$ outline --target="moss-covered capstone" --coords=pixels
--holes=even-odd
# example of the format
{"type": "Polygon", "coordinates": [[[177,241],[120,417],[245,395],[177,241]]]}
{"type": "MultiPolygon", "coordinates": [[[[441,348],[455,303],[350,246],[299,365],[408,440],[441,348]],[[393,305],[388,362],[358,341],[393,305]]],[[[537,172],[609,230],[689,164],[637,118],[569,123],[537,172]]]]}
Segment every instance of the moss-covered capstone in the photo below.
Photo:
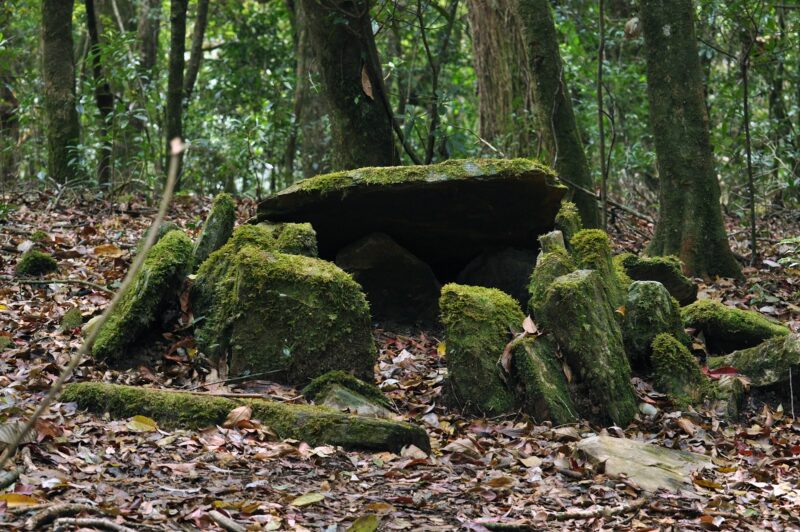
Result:
{"type": "Polygon", "coordinates": [[[621,331],[607,298],[607,292],[600,274],[592,270],[579,270],[555,279],[547,290],[544,302],[539,313],[541,325],[549,332],[553,334],[582,388],[580,392],[583,404],[576,400],[585,417],[603,422],[611,421],[623,427],[634,418],[637,408],[636,397],[630,381],[631,371],[624,349],[621,331]]]}
{"type": "Polygon", "coordinates": [[[496,415],[513,411],[515,403],[514,396],[504,377],[499,361],[506,346],[513,338],[512,331],[520,330],[524,316],[517,302],[510,296],[496,289],[460,285],[451,283],[443,286],[439,305],[441,320],[444,326],[447,350],[445,360],[448,371],[448,389],[455,403],[467,411],[496,415]]]}
{"type": "Polygon", "coordinates": [[[376,350],[372,337],[368,303],[358,284],[346,273],[331,263],[316,258],[266,251],[254,246],[245,246],[232,257],[214,287],[212,302],[196,336],[199,348],[215,360],[227,360],[232,376],[267,372],[272,380],[297,384],[304,384],[329,370],[344,370],[366,379],[372,379],[376,350]]]}
{"type": "Polygon", "coordinates": [[[662,283],[669,292],[682,306],[695,302],[698,288],[696,284],[682,273],[682,264],[679,258],[674,256],[652,257],[639,257],[631,253],[624,253],[614,257],[615,264],[624,270],[631,279],[642,281],[656,281],[662,283]]]}
{"type": "Polygon", "coordinates": [[[754,347],[733,352],[725,356],[709,357],[706,363],[711,370],[722,367],[732,367],[749,379],[752,386],[757,387],[768,387],[788,382],[791,373],[794,383],[800,383],[800,334],[793,333],[785,336],[780,336],[769,339],[754,347]]]}
{"type": "Polygon", "coordinates": [[[703,333],[707,347],[711,353],[728,353],[732,351],[756,346],[763,341],[778,336],[786,336],[790,332],[788,328],[756,312],[729,307],[717,301],[701,300],[682,308],[681,312],[685,327],[695,329],[703,333]]]}
{"type": "Polygon", "coordinates": [[[709,385],[707,379],[702,373],[698,362],[685,345],[670,334],[663,333],[656,336],[652,343],[652,353],[651,358],[653,369],[654,386],[660,391],[668,394],[680,405],[687,405],[697,403],[707,393],[709,385]]]}
{"type": "Polygon", "coordinates": [[[541,306],[544,302],[547,290],[554,280],[559,277],[575,271],[577,267],[572,257],[565,248],[548,244],[547,246],[543,245],[530,279],[528,290],[529,295],[528,310],[536,319],[540,319],[541,306]]]}
{"type": "Polygon", "coordinates": [[[58,263],[52,255],[34,249],[30,249],[21,256],[15,268],[15,274],[20,277],[25,276],[37,276],[58,271],[58,263]]]}
{"type": "Polygon", "coordinates": [[[339,370],[333,370],[313,379],[302,391],[303,396],[310,400],[315,400],[319,395],[324,393],[331,385],[338,385],[347,388],[385,407],[391,407],[390,403],[377,386],[363,381],[346,372],[339,370]]]}
{"type": "Polygon", "coordinates": [[[223,423],[229,413],[236,407],[247,405],[252,408],[252,417],[272,429],[280,438],[302,440],[312,445],[331,444],[347,448],[398,452],[406,445],[414,445],[427,452],[431,450],[427,433],[420,427],[403,422],[344,414],[325,407],[291,404],[260,400],[240,400],[181,392],[99,383],[74,383],[66,386],[60,401],[77,403],[80,408],[99,413],[109,412],[115,419],[143,415],[154,419],[165,428],[198,429],[223,423]]]}
{"type": "Polygon", "coordinates": [[[576,408],[573,403],[563,369],[556,356],[557,346],[549,336],[528,337],[515,340],[512,349],[512,381],[517,402],[524,412],[528,413],[537,422],[548,420],[556,425],[560,425],[577,422],[579,418],[576,408]]]}
{"type": "Polygon", "coordinates": [[[210,210],[194,248],[194,268],[196,269],[215,251],[224,245],[230,237],[233,231],[236,219],[236,205],[232,196],[227,193],[220,193],[214,199],[210,210]]]}
{"type": "Polygon", "coordinates": [[[441,164],[394,167],[364,168],[322,175],[301,181],[261,202],[258,209],[258,219],[282,222],[310,222],[317,231],[320,257],[332,261],[340,249],[371,233],[384,233],[431,267],[441,282],[451,280],[474,258],[488,251],[508,248],[535,249],[537,235],[552,230],[555,216],[567,188],[558,184],[553,171],[536,161],[525,159],[473,159],[445,161],[441,164]]]}
{"type": "Polygon", "coordinates": [[[658,334],[669,333],[684,344],[689,345],[689,339],[684,330],[678,304],[661,283],[653,281],[635,281],[629,287],[625,304],[625,309],[622,330],[626,351],[632,364],[639,367],[649,367],[652,342],[658,334]]]}
{"type": "Polygon", "coordinates": [[[567,248],[571,250],[571,240],[577,233],[583,229],[583,224],[578,210],[575,204],[568,201],[563,201],[555,219],[555,228],[562,232],[564,241],[567,248]]]}
{"type": "Polygon", "coordinates": [[[180,231],[171,231],[149,250],[142,266],[113,312],[100,330],[91,351],[95,358],[117,365],[126,365],[135,361],[130,356],[129,349],[145,335],[153,332],[165,309],[177,300],[177,295],[191,266],[193,245],[188,236],[180,231]]]}
{"type": "Polygon", "coordinates": [[[573,236],[570,240],[573,255],[579,268],[597,271],[603,283],[607,295],[608,302],[614,310],[624,304],[628,285],[630,284],[630,279],[617,269],[613,264],[610,239],[605,231],[598,229],[583,229],[573,236]]]}

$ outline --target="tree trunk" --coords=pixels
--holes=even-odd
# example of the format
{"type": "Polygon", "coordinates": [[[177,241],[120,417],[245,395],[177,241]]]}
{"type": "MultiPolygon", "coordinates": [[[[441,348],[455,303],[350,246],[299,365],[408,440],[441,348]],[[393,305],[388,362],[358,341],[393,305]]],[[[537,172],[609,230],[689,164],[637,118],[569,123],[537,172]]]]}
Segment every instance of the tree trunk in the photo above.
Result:
{"type": "Polygon", "coordinates": [[[398,158],[393,139],[391,110],[384,86],[370,21],[368,0],[300,0],[305,17],[310,47],[322,82],[327,114],[331,122],[331,165],[333,170],[349,169],[367,166],[384,166],[398,164],[398,158]]]}
{"type": "Polygon", "coordinates": [[[519,19],[513,11],[513,0],[500,0],[494,3],[483,0],[468,0],[468,15],[472,37],[475,70],[478,84],[479,106],[479,135],[508,157],[527,157],[535,155],[534,137],[533,100],[526,50],[519,19]]]}
{"type": "Polygon", "coordinates": [[[720,190],[715,171],[709,132],[709,121],[704,99],[704,89],[694,30],[694,10],[691,0],[642,0],[640,14],[645,42],[650,120],[654,136],[660,182],[660,208],[654,236],[648,248],[649,255],[679,255],[688,274],[696,276],[712,276],[741,277],[741,269],[730,250],[719,204],[720,190]]]}
{"type": "Polygon", "coordinates": [[[170,150],[170,141],[175,138],[183,138],[182,127],[182,114],[185,59],[184,59],[188,0],[170,0],[170,18],[171,28],[168,82],[165,121],[166,145],[166,156],[165,160],[169,160],[170,150]]]}
{"type": "Polygon", "coordinates": [[[184,82],[184,99],[187,106],[191,97],[201,64],[203,57],[203,44],[205,31],[207,26],[208,18],[209,0],[198,0],[196,17],[194,24],[192,41],[189,61],[186,66],[186,70],[184,82]]]}
{"type": "Polygon", "coordinates": [[[99,185],[108,185],[111,181],[111,171],[112,141],[109,135],[108,127],[114,107],[114,97],[107,79],[105,77],[101,61],[97,17],[93,0],[85,0],[86,16],[91,49],[90,53],[95,87],[95,99],[100,114],[99,135],[101,143],[100,153],[98,158],[97,177],[99,185]]]}
{"type": "Polygon", "coordinates": [[[574,115],[570,94],[565,79],[556,29],[548,0],[515,0],[526,46],[527,57],[531,78],[531,84],[534,96],[534,107],[540,138],[552,164],[557,172],[571,184],[574,198],[585,227],[598,227],[600,222],[596,198],[593,194],[593,181],[574,115]]]}
{"type": "Polygon", "coordinates": [[[42,0],[42,57],[44,90],[44,110],[47,127],[48,159],[48,175],[58,182],[63,183],[73,176],[78,166],[75,148],[80,142],[80,131],[76,104],[75,81],[75,69],[73,53],[72,20],[74,0],[42,0]]]}
{"type": "Polygon", "coordinates": [[[19,136],[19,126],[17,114],[19,104],[10,86],[12,79],[12,75],[7,73],[0,77],[0,185],[9,185],[15,181],[16,169],[16,153],[19,136]]]}
{"type": "Polygon", "coordinates": [[[159,34],[161,14],[161,0],[141,0],[139,10],[139,19],[137,31],[137,35],[139,44],[140,66],[141,75],[147,82],[152,81],[155,77],[155,68],[157,63],[159,34]]]}

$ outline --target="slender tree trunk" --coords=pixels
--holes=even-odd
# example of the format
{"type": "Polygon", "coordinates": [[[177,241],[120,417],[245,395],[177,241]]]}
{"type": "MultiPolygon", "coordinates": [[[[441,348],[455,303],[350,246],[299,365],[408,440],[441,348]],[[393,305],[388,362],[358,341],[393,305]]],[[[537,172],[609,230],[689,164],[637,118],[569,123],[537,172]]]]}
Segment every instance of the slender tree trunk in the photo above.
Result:
{"type": "Polygon", "coordinates": [[[399,163],[392,132],[392,116],[388,96],[385,91],[370,21],[368,0],[300,0],[307,22],[309,42],[322,82],[327,111],[331,124],[331,165],[334,170],[371,166],[393,165],[399,163]]]}
{"type": "Polygon", "coordinates": [[[472,39],[474,63],[478,86],[479,104],[479,135],[508,157],[526,157],[535,155],[532,85],[528,69],[526,48],[519,19],[514,11],[513,0],[500,0],[494,3],[483,0],[468,0],[468,15],[472,39]]]}
{"type": "Polygon", "coordinates": [[[186,24],[188,0],[171,0],[170,7],[170,20],[171,28],[167,98],[165,118],[166,148],[165,161],[169,159],[170,149],[170,141],[175,138],[183,138],[182,123],[182,111],[184,94],[183,90],[184,82],[186,24]]]}
{"type": "Polygon", "coordinates": [[[18,110],[18,101],[10,87],[12,79],[11,74],[0,75],[0,184],[5,186],[15,181],[17,163],[16,156],[17,145],[19,138],[19,126],[17,114],[18,110]]]}
{"type": "Polygon", "coordinates": [[[203,57],[203,42],[208,20],[209,0],[198,0],[196,17],[194,23],[192,40],[189,61],[186,66],[186,70],[184,82],[184,101],[187,106],[191,97],[201,64],[203,57]]]}
{"type": "Polygon", "coordinates": [[[720,190],[715,171],[709,132],[709,121],[704,99],[704,90],[694,28],[694,10],[691,0],[641,0],[640,16],[644,34],[651,127],[654,135],[660,183],[660,208],[654,236],[648,248],[649,255],[678,255],[683,262],[686,272],[695,276],[712,276],[741,277],[741,269],[730,250],[719,204],[720,190]]]}
{"type": "Polygon", "coordinates": [[[75,148],[80,142],[80,132],[78,116],[76,108],[75,69],[73,53],[72,20],[74,0],[42,0],[42,57],[44,89],[44,107],[47,129],[48,153],[48,175],[58,182],[63,183],[73,177],[78,166],[75,148]]]}
{"type": "Polygon", "coordinates": [[[95,99],[100,115],[99,134],[101,141],[100,153],[98,158],[97,177],[98,182],[101,186],[111,184],[111,171],[112,141],[109,135],[109,125],[114,107],[114,97],[103,70],[100,53],[100,46],[96,12],[93,0],[85,0],[87,23],[90,45],[90,55],[92,66],[95,89],[95,99]]]}
{"type": "Polygon", "coordinates": [[[155,70],[157,63],[161,13],[161,0],[140,0],[139,9],[139,18],[137,30],[137,36],[139,45],[140,65],[140,69],[143,80],[148,83],[155,79],[155,70]]]}
{"type": "Polygon", "coordinates": [[[596,198],[593,194],[593,181],[578,129],[560,55],[558,37],[548,0],[515,0],[523,30],[534,96],[534,107],[540,138],[552,164],[559,175],[572,184],[573,198],[580,212],[584,225],[588,227],[599,227],[600,219],[596,198]]]}

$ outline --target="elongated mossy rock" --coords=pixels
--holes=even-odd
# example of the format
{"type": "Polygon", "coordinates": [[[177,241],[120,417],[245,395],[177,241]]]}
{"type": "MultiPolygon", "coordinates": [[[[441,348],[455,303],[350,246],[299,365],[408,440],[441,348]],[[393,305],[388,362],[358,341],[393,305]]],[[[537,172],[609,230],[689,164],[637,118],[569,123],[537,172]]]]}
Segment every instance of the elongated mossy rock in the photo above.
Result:
{"type": "Polygon", "coordinates": [[[547,290],[545,300],[541,308],[540,319],[544,329],[553,334],[575,376],[583,387],[581,394],[584,404],[578,404],[584,416],[602,422],[611,421],[623,427],[634,418],[637,408],[636,397],[630,381],[631,371],[624,349],[620,327],[608,302],[606,289],[599,273],[592,270],[580,270],[555,279],[547,290]]]}
{"type": "Polygon", "coordinates": [[[564,372],[556,356],[557,347],[554,341],[547,336],[531,337],[516,339],[512,349],[512,380],[517,402],[524,412],[528,413],[537,422],[549,420],[558,425],[578,422],[579,416],[572,400],[564,372]]]}
{"type": "Polygon", "coordinates": [[[562,232],[565,245],[568,250],[572,249],[571,244],[571,240],[577,233],[583,229],[581,217],[576,205],[573,202],[563,201],[555,219],[555,228],[562,232]]]}
{"type": "Polygon", "coordinates": [[[258,219],[282,222],[310,222],[318,232],[320,257],[332,261],[340,249],[371,233],[382,232],[431,267],[440,281],[452,280],[474,258],[488,251],[508,248],[535,249],[537,235],[551,230],[566,188],[558,184],[553,171],[540,163],[526,159],[473,159],[446,161],[440,164],[356,169],[318,176],[303,180],[261,202],[258,208],[258,219]]]}
{"type": "Polygon", "coordinates": [[[316,400],[319,395],[324,393],[330,387],[335,385],[347,388],[385,407],[389,407],[390,403],[377,386],[363,381],[346,372],[339,370],[335,370],[326,373],[312,380],[302,391],[303,396],[310,400],[316,400]]]}
{"type": "Polygon", "coordinates": [[[754,347],[733,352],[725,356],[709,357],[707,361],[709,369],[715,369],[721,367],[733,367],[741,374],[747,376],[753,387],[767,387],[789,382],[790,373],[795,384],[800,383],[800,335],[794,333],[788,335],[771,338],[754,347]]]}
{"type": "Polygon", "coordinates": [[[653,281],[635,281],[630,285],[626,299],[623,325],[622,330],[626,351],[632,364],[637,367],[650,367],[651,346],[656,336],[662,333],[668,333],[688,346],[689,339],[684,330],[678,304],[661,283],[653,281]]]}
{"type": "Polygon", "coordinates": [[[729,307],[717,301],[701,300],[683,308],[681,312],[685,327],[693,328],[702,332],[705,338],[707,347],[711,353],[728,353],[737,350],[754,347],[765,340],[779,336],[786,336],[790,332],[788,328],[756,312],[729,307]]]}
{"type": "MultiPolygon", "coordinates": [[[[157,229],[156,236],[153,245],[157,243],[168,233],[175,230],[181,230],[180,226],[176,223],[172,221],[165,221],[160,223],[157,229]]],[[[152,228],[152,226],[146,230],[138,241],[135,249],[137,254],[140,252],[152,228]]]]}
{"type": "Polygon", "coordinates": [[[260,400],[240,400],[181,392],[99,383],[77,383],[67,385],[61,398],[61,402],[76,402],[79,407],[99,414],[107,412],[113,417],[120,418],[142,415],[152,418],[166,428],[178,428],[197,429],[222,424],[231,410],[242,405],[249,405],[252,409],[252,418],[257,419],[272,429],[280,438],[302,440],[312,445],[331,444],[347,448],[398,452],[402,447],[412,444],[426,452],[430,451],[430,443],[426,431],[410,423],[344,414],[325,407],[291,404],[260,400]]]}
{"type": "Polygon", "coordinates": [[[682,305],[687,305],[695,301],[697,296],[697,285],[682,273],[682,268],[680,258],[674,256],[652,257],[639,257],[631,253],[624,253],[613,258],[614,262],[625,271],[631,279],[641,281],[656,281],[662,283],[673,297],[682,305]]]}
{"type": "Polygon", "coordinates": [[[513,338],[512,331],[521,329],[524,316],[517,302],[510,296],[496,289],[460,285],[452,283],[443,286],[440,301],[441,322],[444,326],[447,350],[445,359],[448,371],[448,390],[454,402],[465,410],[490,415],[495,415],[514,411],[515,398],[502,373],[500,358],[506,346],[513,338]]]}
{"type": "Polygon", "coordinates": [[[106,361],[113,365],[127,365],[134,362],[129,353],[130,348],[145,335],[153,332],[161,317],[164,310],[176,301],[185,277],[189,272],[191,265],[193,245],[188,236],[181,231],[177,230],[168,233],[154,246],[150,249],[143,264],[115,309],[100,331],[92,348],[92,353],[95,358],[106,361]]]}
{"type": "Polygon", "coordinates": [[[555,279],[576,270],[576,265],[572,257],[563,246],[559,247],[557,243],[549,241],[542,243],[542,250],[537,259],[536,264],[532,273],[528,290],[529,295],[528,310],[531,315],[540,320],[541,307],[544,302],[547,290],[555,279]]]}
{"type": "Polygon", "coordinates": [[[232,195],[225,193],[220,193],[213,200],[210,212],[206,219],[194,249],[194,268],[196,269],[215,251],[224,245],[230,237],[233,231],[236,219],[236,205],[232,195]]]}
{"type": "Polygon", "coordinates": [[[584,229],[575,234],[570,240],[573,255],[579,268],[597,271],[601,279],[607,295],[608,302],[614,310],[624,305],[628,286],[631,281],[623,272],[616,268],[612,260],[611,243],[607,233],[599,229],[584,229]]]}
{"type": "Polygon", "coordinates": [[[684,344],[669,334],[663,333],[656,336],[652,343],[652,360],[654,384],[659,391],[669,394],[679,405],[695,404],[703,398],[708,391],[709,385],[707,378],[703,375],[696,359],[684,344]]]}
{"type": "Polygon", "coordinates": [[[344,370],[364,379],[372,379],[377,354],[371,332],[369,307],[359,285],[347,274],[333,264],[316,258],[265,251],[254,246],[245,246],[232,257],[214,288],[213,303],[196,337],[199,349],[216,360],[226,358],[232,375],[241,376],[249,374],[268,373],[271,380],[296,384],[306,384],[313,378],[332,370],[344,370]]]}

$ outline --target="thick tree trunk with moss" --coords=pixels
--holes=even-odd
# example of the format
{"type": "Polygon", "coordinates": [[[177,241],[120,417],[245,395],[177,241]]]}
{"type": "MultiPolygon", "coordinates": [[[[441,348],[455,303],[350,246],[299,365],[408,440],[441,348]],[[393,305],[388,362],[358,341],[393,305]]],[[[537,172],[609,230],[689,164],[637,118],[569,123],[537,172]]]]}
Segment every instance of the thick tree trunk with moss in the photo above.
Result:
{"type": "Polygon", "coordinates": [[[712,276],[741,277],[741,269],[730,250],[719,204],[720,190],[715,171],[709,132],[709,121],[704,99],[704,86],[694,31],[694,10],[691,0],[642,0],[640,14],[645,42],[651,126],[654,134],[660,183],[660,202],[659,217],[654,236],[647,251],[651,255],[676,255],[680,257],[687,273],[697,276],[712,276]]]}
{"type": "Polygon", "coordinates": [[[558,174],[570,182],[574,194],[573,199],[579,210],[585,227],[598,227],[600,222],[597,201],[593,195],[580,190],[593,191],[593,181],[576,122],[560,55],[556,29],[548,0],[512,0],[516,3],[519,20],[523,30],[534,98],[534,107],[541,143],[558,174]]]}
{"type": "Polygon", "coordinates": [[[184,95],[184,80],[186,24],[188,0],[170,0],[170,16],[171,32],[169,58],[169,69],[165,120],[166,146],[166,160],[170,157],[170,141],[176,137],[183,138],[182,125],[182,110],[184,95]]]}
{"type": "Polygon", "coordinates": [[[499,0],[493,3],[482,0],[469,0],[468,13],[473,45],[474,65],[478,84],[479,106],[479,135],[508,157],[522,157],[535,155],[534,139],[533,98],[528,70],[526,49],[519,20],[513,9],[513,0],[499,0]]]}
{"type": "Polygon", "coordinates": [[[306,18],[306,25],[314,58],[319,68],[327,109],[331,122],[331,165],[334,170],[350,169],[369,166],[386,166],[398,163],[398,155],[395,149],[388,98],[385,91],[370,21],[368,0],[300,0],[306,18]]]}
{"type": "Polygon", "coordinates": [[[77,155],[74,150],[80,141],[80,133],[78,117],[76,109],[75,72],[73,53],[72,20],[74,0],[42,0],[42,55],[44,90],[44,109],[47,126],[48,158],[48,175],[58,182],[62,183],[73,177],[77,155]]]}

